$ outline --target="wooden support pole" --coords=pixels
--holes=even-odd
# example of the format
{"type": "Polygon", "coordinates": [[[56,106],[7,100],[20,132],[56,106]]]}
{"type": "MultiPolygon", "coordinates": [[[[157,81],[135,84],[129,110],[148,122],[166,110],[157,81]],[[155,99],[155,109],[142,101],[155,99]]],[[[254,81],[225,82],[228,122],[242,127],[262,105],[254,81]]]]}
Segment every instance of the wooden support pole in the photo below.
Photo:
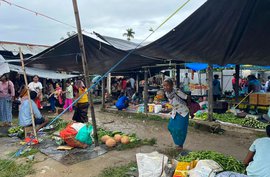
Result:
{"type": "Polygon", "coordinates": [[[138,94],[139,92],[139,73],[136,73],[136,90],[138,94]]]}
{"type": "Polygon", "coordinates": [[[30,95],[30,92],[28,86],[28,82],[25,69],[24,61],[21,49],[19,46],[20,58],[22,67],[24,78],[25,84],[27,89],[28,99],[30,107],[31,116],[32,122],[32,124],[34,135],[37,140],[38,137],[37,136],[35,124],[35,119],[33,110],[32,103],[30,95]]]}
{"type": "Polygon", "coordinates": [[[208,93],[208,119],[209,121],[213,121],[213,69],[212,65],[208,65],[208,88],[209,86],[208,93]]]}
{"type": "Polygon", "coordinates": [[[237,103],[239,99],[239,81],[240,69],[240,65],[236,65],[235,68],[236,79],[235,82],[236,86],[235,84],[235,99],[237,103]]]}
{"type": "Polygon", "coordinates": [[[147,113],[148,103],[148,70],[149,69],[145,68],[144,73],[144,79],[145,83],[144,84],[144,112],[147,113]]]}
{"type": "Polygon", "coordinates": [[[111,73],[109,73],[107,77],[107,92],[110,96],[112,92],[111,87],[112,83],[111,82],[111,73]]]}
{"type": "MultiPolygon", "coordinates": [[[[84,77],[87,88],[91,87],[90,86],[89,72],[85,49],[84,45],[83,38],[80,21],[79,13],[78,9],[77,2],[76,0],[72,0],[73,4],[74,12],[76,21],[78,36],[80,49],[81,53],[83,69],[84,73],[84,77]]],[[[99,145],[98,141],[97,128],[94,109],[92,95],[89,91],[88,96],[90,104],[90,109],[92,121],[93,130],[95,146],[97,146],[99,145]]]]}
{"type": "Polygon", "coordinates": [[[103,78],[102,83],[102,107],[104,110],[105,106],[105,84],[106,78],[103,78]]]}
{"type": "Polygon", "coordinates": [[[180,66],[178,65],[176,65],[176,86],[179,90],[180,86],[180,66]]]}

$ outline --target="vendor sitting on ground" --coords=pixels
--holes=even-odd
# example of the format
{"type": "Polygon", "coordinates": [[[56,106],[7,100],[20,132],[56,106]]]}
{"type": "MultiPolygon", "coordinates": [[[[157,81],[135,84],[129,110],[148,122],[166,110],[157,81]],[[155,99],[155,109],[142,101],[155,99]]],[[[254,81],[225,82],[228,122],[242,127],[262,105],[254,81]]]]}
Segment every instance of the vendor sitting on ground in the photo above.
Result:
{"type": "Polygon", "coordinates": [[[137,105],[140,103],[140,97],[138,92],[136,92],[132,95],[131,102],[132,104],[137,105]]]}
{"type": "Polygon", "coordinates": [[[266,132],[268,137],[260,138],[255,140],[249,149],[249,151],[244,161],[244,163],[247,167],[246,171],[248,176],[257,177],[269,177],[270,171],[270,160],[269,162],[270,156],[270,126],[269,124],[266,128],[266,132]]]}
{"type": "Polygon", "coordinates": [[[118,100],[117,101],[115,105],[116,106],[118,110],[122,110],[127,108],[129,106],[129,102],[128,98],[123,94],[125,93],[121,93],[118,100]]]}
{"type": "MultiPolygon", "coordinates": [[[[30,100],[26,99],[27,95],[27,93],[28,92],[24,91],[24,95],[22,95],[22,100],[19,111],[19,122],[20,126],[27,127],[27,126],[31,126],[32,124],[31,112],[30,107],[29,101],[30,100]]],[[[37,131],[43,127],[48,123],[48,119],[43,118],[37,106],[33,100],[35,100],[37,96],[37,94],[35,91],[31,91],[30,94],[31,101],[32,105],[33,112],[35,119],[35,124],[40,126],[36,127],[37,131]]]]}

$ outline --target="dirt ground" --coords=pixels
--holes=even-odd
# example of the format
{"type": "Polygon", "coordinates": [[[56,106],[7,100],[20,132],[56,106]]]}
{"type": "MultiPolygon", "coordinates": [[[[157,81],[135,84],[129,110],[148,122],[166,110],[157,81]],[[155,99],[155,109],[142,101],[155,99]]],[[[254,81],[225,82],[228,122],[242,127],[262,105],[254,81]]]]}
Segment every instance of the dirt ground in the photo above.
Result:
{"type": "MultiPolygon", "coordinates": [[[[97,158],[81,162],[70,166],[66,166],[40,153],[36,154],[35,160],[38,162],[34,164],[34,169],[36,170],[36,174],[28,176],[31,177],[75,177],[73,176],[82,177],[96,177],[104,168],[119,165],[126,164],[131,161],[135,161],[135,154],[139,152],[151,152],[157,150],[165,151],[163,149],[174,147],[172,139],[167,129],[167,123],[154,121],[142,121],[120,116],[116,114],[101,112],[96,108],[96,115],[98,126],[111,130],[119,130],[128,133],[136,133],[139,138],[157,138],[157,145],[152,147],[150,146],[144,146],[139,148],[123,151],[111,151],[97,158]]],[[[236,157],[237,159],[242,160],[245,156],[250,145],[256,137],[255,135],[235,132],[233,135],[219,135],[197,130],[189,126],[189,131],[184,148],[190,150],[213,150],[236,157]]],[[[0,138],[0,150],[1,156],[15,150],[19,146],[3,143],[7,138],[0,138]]],[[[61,118],[66,119],[71,119],[72,115],[73,114],[67,113],[61,118]]]]}

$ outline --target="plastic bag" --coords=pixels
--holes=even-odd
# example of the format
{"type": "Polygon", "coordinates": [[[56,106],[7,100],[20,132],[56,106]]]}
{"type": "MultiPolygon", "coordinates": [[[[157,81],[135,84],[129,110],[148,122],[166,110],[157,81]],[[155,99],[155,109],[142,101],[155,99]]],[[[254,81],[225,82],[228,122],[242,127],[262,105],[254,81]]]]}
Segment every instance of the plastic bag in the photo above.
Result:
{"type": "Polygon", "coordinates": [[[155,151],[156,152],[148,153],[137,153],[136,156],[138,168],[139,173],[139,177],[154,177],[161,176],[161,175],[163,172],[163,170],[168,161],[168,157],[155,151]]]}
{"type": "Polygon", "coordinates": [[[85,126],[81,128],[79,132],[78,132],[76,136],[76,140],[77,140],[83,143],[90,145],[92,144],[92,139],[91,134],[92,136],[93,129],[92,125],[85,125],[85,126]]]}
{"type": "Polygon", "coordinates": [[[190,176],[191,177],[215,177],[217,172],[219,172],[223,171],[222,167],[216,162],[213,160],[199,160],[195,168],[189,171],[188,173],[190,176]]]}
{"type": "Polygon", "coordinates": [[[71,126],[71,124],[67,126],[64,130],[60,131],[60,136],[69,146],[74,147],[86,148],[87,146],[86,144],[82,143],[75,138],[78,132],[73,128],[71,126]]]}

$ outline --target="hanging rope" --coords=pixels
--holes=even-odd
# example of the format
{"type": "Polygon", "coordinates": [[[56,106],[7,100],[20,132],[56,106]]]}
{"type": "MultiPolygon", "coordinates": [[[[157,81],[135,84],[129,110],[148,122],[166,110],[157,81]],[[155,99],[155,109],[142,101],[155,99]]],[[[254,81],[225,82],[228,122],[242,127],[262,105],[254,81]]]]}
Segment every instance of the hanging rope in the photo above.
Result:
{"type": "MultiPolygon", "coordinates": [[[[16,7],[24,10],[34,14],[37,16],[41,16],[43,17],[51,20],[64,25],[72,28],[77,29],[77,27],[73,25],[67,23],[59,20],[55,18],[49,16],[45,14],[38,12],[22,6],[16,4],[6,0],[0,0],[1,1],[2,1],[10,5],[10,6],[14,6],[16,7]]],[[[87,30],[82,29],[82,31],[88,34],[94,35],[93,34],[92,32],[85,31],[87,30]]]]}

